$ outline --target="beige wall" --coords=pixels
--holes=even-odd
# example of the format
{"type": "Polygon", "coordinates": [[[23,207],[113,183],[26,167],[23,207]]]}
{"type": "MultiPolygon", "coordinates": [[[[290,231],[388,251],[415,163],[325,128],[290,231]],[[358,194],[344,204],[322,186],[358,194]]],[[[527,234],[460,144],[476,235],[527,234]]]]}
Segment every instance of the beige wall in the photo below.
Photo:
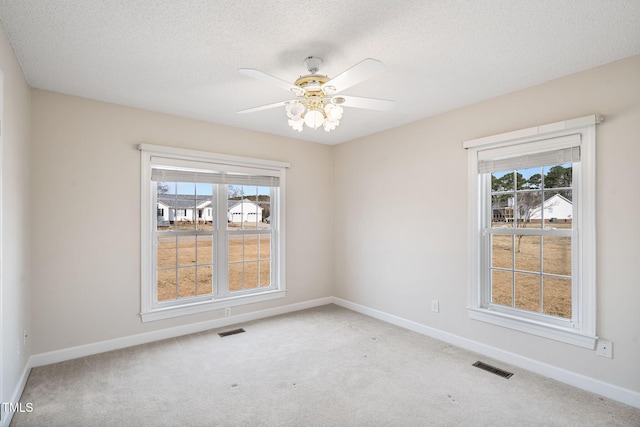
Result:
{"type": "Polygon", "coordinates": [[[1,402],[8,402],[12,395],[26,365],[30,352],[30,339],[25,346],[22,334],[24,329],[30,330],[30,270],[31,264],[28,249],[30,229],[30,217],[28,192],[29,186],[29,144],[30,90],[3,30],[0,27],[0,75],[2,79],[3,92],[0,118],[2,123],[1,134],[1,161],[0,165],[2,185],[0,195],[1,211],[1,286],[1,297],[2,329],[0,333],[2,350],[0,372],[0,379],[2,386],[0,393],[1,402]],[[20,357],[16,356],[20,345],[20,357]]]}
{"type": "Polygon", "coordinates": [[[34,354],[41,353],[222,317],[223,310],[142,324],[140,318],[140,156],[135,147],[140,142],[290,162],[287,178],[287,296],[283,299],[233,308],[233,313],[237,314],[331,296],[333,292],[332,229],[332,147],[247,131],[38,90],[32,90],[32,113],[31,200],[34,211],[32,233],[34,354]]]}
{"type": "Polygon", "coordinates": [[[336,296],[513,353],[636,391],[640,391],[640,308],[640,263],[637,258],[640,253],[640,193],[638,189],[638,167],[640,155],[640,56],[636,56],[490,100],[369,137],[336,146],[334,154],[334,206],[334,231],[336,296]],[[594,113],[604,114],[605,122],[597,127],[597,141],[598,335],[614,342],[614,359],[599,358],[595,352],[472,320],[467,317],[467,152],[461,148],[461,141],[587,115],[594,113]],[[431,299],[440,300],[440,314],[430,311],[431,299]],[[408,221],[402,218],[419,212],[421,219],[408,221]]]}

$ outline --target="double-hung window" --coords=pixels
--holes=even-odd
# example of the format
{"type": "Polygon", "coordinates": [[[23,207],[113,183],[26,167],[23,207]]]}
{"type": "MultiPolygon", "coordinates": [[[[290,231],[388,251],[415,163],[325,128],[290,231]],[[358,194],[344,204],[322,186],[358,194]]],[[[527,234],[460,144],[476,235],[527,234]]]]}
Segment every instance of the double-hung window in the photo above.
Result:
{"type": "Polygon", "coordinates": [[[469,237],[469,314],[471,318],[588,348],[594,348],[596,339],[595,234],[595,126],[601,119],[598,115],[581,118],[464,142],[463,146],[468,149],[469,167],[470,232],[469,237]]]}
{"type": "Polygon", "coordinates": [[[143,322],[283,297],[285,289],[284,264],[284,221],[285,173],[288,163],[230,156],[144,144],[141,144],[142,216],[142,291],[141,314],[143,322]]]}

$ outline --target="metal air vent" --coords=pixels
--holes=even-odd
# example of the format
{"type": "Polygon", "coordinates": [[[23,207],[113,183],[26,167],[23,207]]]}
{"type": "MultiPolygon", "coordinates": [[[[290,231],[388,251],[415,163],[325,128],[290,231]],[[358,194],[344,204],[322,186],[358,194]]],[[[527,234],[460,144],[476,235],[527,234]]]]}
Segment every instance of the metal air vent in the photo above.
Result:
{"type": "Polygon", "coordinates": [[[507,379],[514,375],[514,374],[487,364],[479,361],[478,361],[473,364],[473,366],[474,366],[484,370],[495,374],[507,379]]]}

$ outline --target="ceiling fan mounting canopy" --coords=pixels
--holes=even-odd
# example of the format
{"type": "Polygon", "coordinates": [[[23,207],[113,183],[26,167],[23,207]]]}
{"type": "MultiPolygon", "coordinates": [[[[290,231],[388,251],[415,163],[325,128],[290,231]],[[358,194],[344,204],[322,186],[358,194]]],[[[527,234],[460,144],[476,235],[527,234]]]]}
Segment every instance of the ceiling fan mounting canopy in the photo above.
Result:
{"type": "Polygon", "coordinates": [[[317,74],[323,62],[322,58],[310,56],[303,60],[310,74],[304,75],[297,79],[294,83],[295,86],[304,90],[302,91],[295,89],[291,90],[298,96],[304,96],[309,92],[315,92],[311,95],[322,96],[328,92],[323,90],[322,86],[330,80],[328,76],[317,74]]]}
{"type": "Polygon", "coordinates": [[[310,74],[315,74],[318,72],[320,67],[323,63],[323,59],[319,57],[310,56],[306,58],[305,57],[304,63],[306,67],[310,74]]]}
{"type": "Polygon", "coordinates": [[[239,69],[241,73],[254,78],[272,83],[290,91],[297,97],[294,99],[240,111],[237,113],[248,113],[281,106],[285,106],[288,118],[288,124],[295,130],[302,131],[304,123],[315,130],[321,126],[329,132],[339,125],[343,112],[342,106],[383,111],[391,109],[394,105],[395,101],[348,96],[331,96],[347,89],[383,71],[385,66],[380,61],[370,58],[365,59],[332,79],[325,75],[318,74],[319,69],[323,62],[321,57],[308,56],[304,61],[309,74],[301,76],[292,84],[278,78],[254,69],[239,69]]]}

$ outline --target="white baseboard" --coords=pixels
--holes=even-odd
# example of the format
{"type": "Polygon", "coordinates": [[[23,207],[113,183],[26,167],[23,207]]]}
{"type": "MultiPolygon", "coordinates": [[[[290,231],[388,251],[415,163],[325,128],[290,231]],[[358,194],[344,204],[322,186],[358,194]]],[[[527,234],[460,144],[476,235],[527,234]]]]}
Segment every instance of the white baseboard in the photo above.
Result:
{"type": "MultiPolygon", "coordinates": [[[[19,403],[31,370],[31,358],[29,358],[26,365],[23,370],[16,386],[8,403],[15,404],[19,403]]],[[[0,425],[2,427],[9,427],[13,416],[13,412],[5,411],[1,408],[2,412],[2,422],[0,425]]]]}
{"type": "Polygon", "coordinates": [[[433,338],[495,359],[559,381],[564,383],[611,399],[640,409],[640,393],[614,385],[589,377],[503,350],[472,340],[393,315],[339,298],[333,297],[333,303],[340,306],[433,338]]]}
{"type": "Polygon", "coordinates": [[[329,304],[333,302],[332,296],[319,299],[236,315],[175,327],[114,339],[33,355],[30,360],[32,367],[36,367],[119,349],[203,331],[279,315],[329,304]]]}

